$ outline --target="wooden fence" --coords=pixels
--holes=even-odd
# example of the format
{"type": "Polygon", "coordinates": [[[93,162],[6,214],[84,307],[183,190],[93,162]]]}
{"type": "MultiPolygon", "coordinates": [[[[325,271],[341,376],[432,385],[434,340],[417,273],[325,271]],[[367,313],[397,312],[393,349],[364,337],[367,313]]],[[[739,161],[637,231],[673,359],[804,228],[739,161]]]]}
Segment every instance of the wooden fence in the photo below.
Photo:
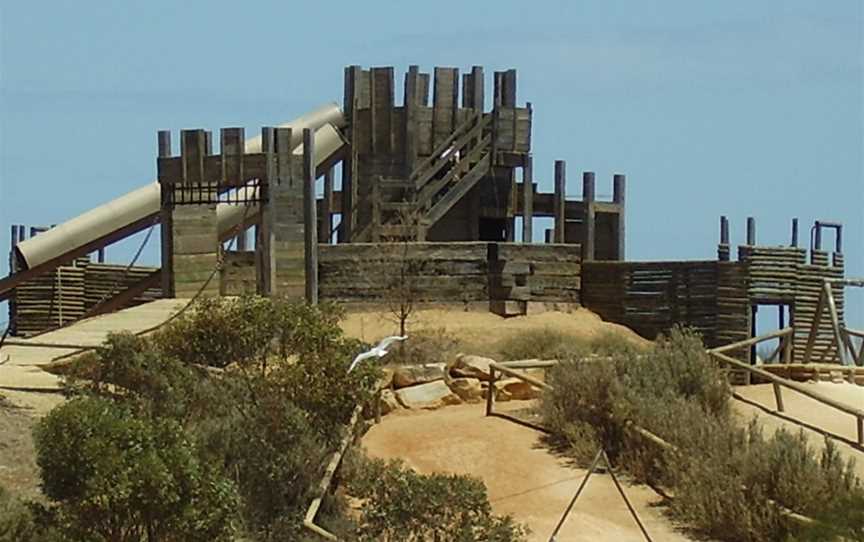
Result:
{"type": "Polygon", "coordinates": [[[749,333],[747,305],[746,278],[737,262],[697,261],[681,262],[584,262],[582,268],[582,304],[600,315],[603,319],[626,325],[645,338],[653,339],[677,324],[690,327],[700,333],[707,344],[712,346],[727,342],[731,338],[746,338],[749,333]]]}

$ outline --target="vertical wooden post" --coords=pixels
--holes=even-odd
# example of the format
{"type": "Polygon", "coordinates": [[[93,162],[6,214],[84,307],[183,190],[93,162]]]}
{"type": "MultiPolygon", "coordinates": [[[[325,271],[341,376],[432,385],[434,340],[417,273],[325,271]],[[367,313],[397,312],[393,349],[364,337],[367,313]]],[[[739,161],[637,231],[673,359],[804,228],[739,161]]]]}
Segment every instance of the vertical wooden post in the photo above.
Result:
{"type": "Polygon", "coordinates": [[[773,382],[773,389],[775,397],[777,412],[784,412],[785,410],[782,395],[782,391],[780,386],[777,382],[773,382]]]}
{"type": "Polygon", "coordinates": [[[565,243],[566,211],[566,162],[562,160],[556,160],[554,164],[554,195],[553,204],[554,226],[553,243],[565,243]]]}
{"type": "Polygon", "coordinates": [[[327,244],[331,243],[332,218],[333,196],[333,181],[334,173],[333,168],[328,168],[324,174],[324,181],[322,202],[320,223],[318,235],[319,243],[327,244]]]}
{"type": "Polygon", "coordinates": [[[626,260],[625,247],[625,223],[626,177],[622,174],[615,174],[613,177],[613,202],[619,206],[617,217],[617,260],[622,261],[626,260]]]}
{"type": "MultiPolygon", "coordinates": [[[[173,274],[173,206],[170,193],[172,186],[165,184],[160,184],[161,195],[160,214],[161,260],[161,278],[163,297],[170,298],[175,297],[173,274]]],[[[158,132],[158,158],[168,158],[172,156],[170,131],[163,130],[158,132]]]]}
{"type": "Polygon", "coordinates": [[[720,241],[718,245],[718,261],[730,261],[730,247],[729,224],[727,216],[720,216],[720,241]]]}
{"type": "Polygon", "coordinates": [[[15,261],[16,263],[16,259],[14,253],[14,249],[18,243],[18,225],[13,224],[11,227],[10,259],[10,274],[13,274],[17,271],[15,261]]]}
{"type": "Polygon", "coordinates": [[[846,365],[846,357],[845,344],[842,338],[839,325],[839,320],[833,295],[833,291],[830,282],[823,280],[823,290],[831,320],[832,329],[837,350],[838,358],[841,365],[846,365]]]}
{"type": "Polygon", "coordinates": [[[792,229],[791,246],[797,248],[798,246],[798,218],[792,218],[792,229]]]}
{"type": "Polygon", "coordinates": [[[522,243],[533,243],[533,194],[534,190],[533,185],[533,159],[530,154],[525,156],[525,160],[523,168],[523,204],[522,215],[523,219],[522,228],[522,243]]]}
{"type": "Polygon", "coordinates": [[[411,65],[405,78],[404,95],[404,136],[405,164],[404,177],[408,179],[415,169],[418,153],[418,132],[417,127],[418,123],[417,114],[418,109],[419,79],[419,67],[416,65],[411,65]]]}
{"type": "Polygon", "coordinates": [[[864,446],[864,417],[858,416],[856,422],[857,420],[857,442],[859,446],[864,446]]]}
{"type": "Polygon", "coordinates": [[[493,105],[495,109],[502,107],[504,99],[504,72],[494,71],[493,88],[493,105]]]}
{"type": "Polygon", "coordinates": [[[489,368],[490,378],[488,385],[487,391],[486,404],[486,416],[493,415],[496,390],[496,379],[497,375],[494,367],[490,366],[489,368]]]}
{"type": "Polygon", "coordinates": [[[381,176],[372,177],[370,190],[371,204],[371,242],[380,242],[381,224],[381,197],[380,182],[381,176]]]}
{"type": "Polygon", "coordinates": [[[273,127],[262,127],[262,137],[261,152],[267,155],[265,176],[268,182],[274,185],[267,188],[267,193],[261,204],[261,217],[256,228],[256,258],[258,262],[258,272],[259,292],[263,295],[275,295],[278,289],[276,254],[276,233],[277,223],[282,217],[277,216],[279,193],[282,189],[279,182],[278,166],[274,163],[273,156],[276,150],[276,135],[273,127]]]}
{"type": "Polygon", "coordinates": [[[341,207],[342,211],[338,238],[338,242],[343,243],[350,242],[355,220],[354,206],[356,202],[356,185],[353,176],[353,163],[356,152],[356,147],[359,143],[356,139],[357,135],[355,110],[357,105],[356,92],[361,70],[360,66],[350,66],[345,68],[344,77],[344,99],[343,108],[346,120],[351,124],[350,141],[351,148],[342,161],[341,174],[341,192],[342,198],[341,207]]]}
{"type": "Polygon", "coordinates": [[[746,240],[748,246],[756,246],[756,225],[754,217],[748,217],[746,224],[746,240]]]}
{"type": "Polygon", "coordinates": [[[475,109],[477,112],[482,113],[484,109],[484,74],[482,66],[473,66],[471,73],[471,84],[470,93],[471,107],[475,109]]]}
{"type": "Polygon", "coordinates": [[[305,272],[306,299],[309,304],[317,305],[318,301],[318,245],[315,186],[316,173],[314,147],[314,131],[306,127],[303,132],[303,196],[304,200],[305,272]]]}
{"type": "Polygon", "coordinates": [[[835,228],[836,234],[835,254],[842,254],[843,251],[842,246],[842,232],[843,230],[842,223],[835,228]]]}
{"type": "Polygon", "coordinates": [[[593,261],[595,257],[595,176],[594,172],[583,172],[583,193],[584,215],[582,257],[584,261],[593,261]]]}
{"type": "Polygon", "coordinates": [[[106,250],[103,246],[103,248],[100,248],[97,252],[97,262],[100,263],[104,263],[105,261],[106,250]]]}
{"type": "Polygon", "coordinates": [[[511,69],[503,72],[503,80],[502,103],[503,107],[516,107],[517,95],[517,73],[515,69],[511,69]]]}

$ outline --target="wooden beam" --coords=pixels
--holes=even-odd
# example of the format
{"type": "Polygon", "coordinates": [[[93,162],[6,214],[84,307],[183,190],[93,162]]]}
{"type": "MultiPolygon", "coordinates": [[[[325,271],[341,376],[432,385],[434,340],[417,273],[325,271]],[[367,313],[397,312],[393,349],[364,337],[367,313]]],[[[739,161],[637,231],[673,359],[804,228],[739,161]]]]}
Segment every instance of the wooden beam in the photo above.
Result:
{"type": "Polygon", "coordinates": [[[523,171],[523,201],[522,216],[523,220],[522,229],[522,243],[532,243],[533,239],[533,195],[534,191],[533,176],[533,158],[528,154],[523,171]]]}
{"type": "Polygon", "coordinates": [[[595,257],[595,175],[593,172],[583,172],[583,201],[585,208],[585,215],[583,231],[584,235],[582,247],[583,253],[583,261],[593,261],[595,257]]]}
{"type": "Polygon", "coordinates": [[[554,226],[553,243],[565,243],[566,207],[566,162],[562,160],[556,160],[554,164],[554,197],[553,204],[554,226]]]}
{"type": "Polygon", "coordinates": [[[315,188],[316,173],[315,168],[314,141],[314,131],[307,128],[303,130],[303,179],[304,243],[305,269],[305,287],[306,301],[312,305],[318,305],[318,245],[315,188]]]}
{"type": "Polygon", "coordinates": [[[153,288],[160,284],[162,279],[162,270],[160,269],[151,273],[130,286],[125,290],[95,306],[85,314],[85,318],[116,311],[122,308],[149,289],[153,288]]]}
{"type": "Polygon", "coordinates": [[[842,365],[846,365],[846,345],[841,334],[838,315],[831,285],[829,281],[823,281],[823,290],[827,303],[830,318],[838,355],[839,361],[842,365]]]}
{"type": "Polygon", "coordinates": [[[625,221],[626,177],[622,174],[615,174],[613,177],[613,202],[620,206],[616,221],[617,249],[616,257],[620,261],[626,260],[625,245],[626,238],[625,221]]]}
{"type": "Polygon", "coordinates": [[[66,264],[75,258],[80,257],[141,231],[155,224],[159,216],[158,212],[146,216],[126,226],[69,251],[29,269],[23,270],[0,280],[0,302],[8,299],[13,293],[14,287],[43,273],[52,271],[61,265],[66,264]]]}

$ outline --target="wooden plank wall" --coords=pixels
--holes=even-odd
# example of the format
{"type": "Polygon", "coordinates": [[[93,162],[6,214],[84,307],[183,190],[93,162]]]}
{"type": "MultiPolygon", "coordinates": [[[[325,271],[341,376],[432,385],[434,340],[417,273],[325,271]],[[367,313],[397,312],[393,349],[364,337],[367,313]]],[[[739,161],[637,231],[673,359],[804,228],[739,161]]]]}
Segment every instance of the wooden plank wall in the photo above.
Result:
{"type": "Polygon", "coordinates": [[[523,313],[527,302],[532,301],[577,304],[580,298],[581,248],[577,245],[532,245],[476,242],[454,243],[357,243],[323,246],[319,247],[320,298],[342,302],[384,303],[387,298],[386,291],[388,283],[403,261],[407,261],[418,291],[418,302],[441,303],[500,302],[519,302],[523,313]]]}
{"type": "MultiPolygon", "coordinates": [[[[718,345],[718,283],[719,267],[717,261],[690,261],[686,262],[582,262],[582,304],[600,315],[603,319],[626,325],[645,338],[653,339],[676,324],[688,326],[701,333],[705,342],[708,346],[718,345]]],[[[727,283],[725,294],[730,299],[742,299],[744,292],[727,283]]]]}
{"type": "Polygon", "coordinates": [[[357,243],[330,245],[320,245],[319,250],[319,299],[343,302],[386,303],[388,284],[392,285],[393,278],[403,264],[412,274],[412,285],[417,288],[417,302],[464,303],[488,300],[487,243],[357,243]]]}
{"type": "Polygon", "coordinates": [[[581,256],[581,246],[577,244],[541,244],[489,243],[490,300],[504,302],[509,301],[525,303],[534,301],[573,304],[580,303],[582,261],[581,256]]]}
{"type": "MultiPolygon", "coordinates": [[[[85,290],[85,310],[88,311],[98,304],[107,300],[139,282],[156,271],[158,267],[134,266],[127,270],[127,266],[90,262],[83,263],[84,270],[85,290]]],[[[148,289],[120,308],[126,308],[162,298],[162,290],[160,286],[148,289]]]]}
{"type": "Polygon", "coordinates": [[[16,335],[27,337],[65,324],[81,318],[85,312],[85,271],[78,260],[69,265],[61,266],[51,272],[45,273],[23,284],[16,289],[15,322],[16,335]]]}
{"type": "MultiPolygon", "coordinates": [[[[83,317],[96,305],[120,293],[158,269],[154,267],[134,266],[127,270],[126,266],[91,262],[86,258],[80,258],[70,265],[62,266],[25,283],[16,289],[17,304],[10,315],[15,324],[17,336],[28,336],[71,323],[83,317]]],[[[121,307],[126,308],[157,299],[162,297],[161,287],[155,287],[147,290],[121,307]]]]}
{"type": "MultiPolygon", "coordinates": [[[[717,313],[715,341],[710,346],[719,346],[745,340],[750,338],[750,305],[747,289],[747,265],[739,262],[723,261],[717,261],[717,313]]],[[[745,348],[729,354],[739,359],[750,360],[750,348],[745,348]]]]}
{"type": "MultiPolygon", "coordinates": [[[[810,330],[814,325],[815,314],[824,278],[840,279],[844,277],[844,262],[842,254],[834,254],[831,261],[828,257],[828,253],[820,251],[811,251],[811,264],[799,264],[793,312],[794,318],[793,362],[802,363],[810,330]],[[829,261],[834,264],[829,266],[829,261]]],[[[830,318],[826,309],[818,324],[818,331],[812,361],[818,362],[822,359],[830,361],[837,356],[836,347],[830,318]]],[[[844,288],[834,287],[832,291],[841,325],[844,321],[844,288]]]]}
{"type": "Polygon", "coordinates": [[[806,250],[794,247],[772,247],[750,246],[739,246],[739,261],[747,263],[748,273],[748,294],[751,304],[794,303],[799,266],[806,262],[806,250]]]}

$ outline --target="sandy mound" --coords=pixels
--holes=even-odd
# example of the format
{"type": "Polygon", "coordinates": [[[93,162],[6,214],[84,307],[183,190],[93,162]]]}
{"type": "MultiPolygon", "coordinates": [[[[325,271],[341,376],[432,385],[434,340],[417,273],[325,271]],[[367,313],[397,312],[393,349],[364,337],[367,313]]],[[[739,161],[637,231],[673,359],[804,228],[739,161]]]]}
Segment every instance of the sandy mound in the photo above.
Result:
{"type": "MultiPolygon", "coordinates": [[[[547,328],[569,334],[582,339],[589,339],[610,333],[639,344],[648,342],[624,326],[603,321],[597,314],[583,308],[570,312],[551,311],[533,315],[505,318],[485,311],[466,311],[455,309],[428,309],[417,311],[409,323],[409,333],[424,330],[441,330],[471,349],[489,352],[501,341],[518,331],[547,328]]],[[[348,336],[371,342],[398,332],[398,326],[387,311],[374,312],[359,312],[349,313],[341,324],[342,329],[348,336]]]]}

